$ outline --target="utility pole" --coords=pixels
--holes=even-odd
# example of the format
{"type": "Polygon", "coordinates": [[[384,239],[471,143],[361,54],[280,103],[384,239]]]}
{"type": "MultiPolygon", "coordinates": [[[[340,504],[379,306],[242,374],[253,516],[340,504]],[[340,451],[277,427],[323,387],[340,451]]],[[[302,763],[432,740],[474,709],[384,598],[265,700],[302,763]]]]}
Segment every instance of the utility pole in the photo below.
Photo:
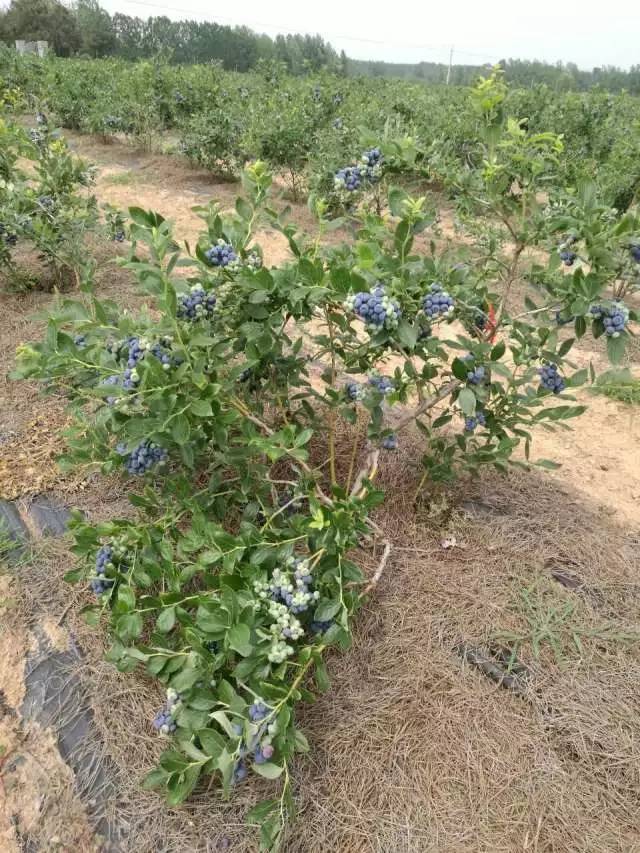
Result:
{"type": "Polygon", "coordinates": [[[450,79],[452,67],[453,53],[454,49],[453,44],[450,49],[449,60],[448,71],[447,69],[446,85],[450,85],[450,79]]]}

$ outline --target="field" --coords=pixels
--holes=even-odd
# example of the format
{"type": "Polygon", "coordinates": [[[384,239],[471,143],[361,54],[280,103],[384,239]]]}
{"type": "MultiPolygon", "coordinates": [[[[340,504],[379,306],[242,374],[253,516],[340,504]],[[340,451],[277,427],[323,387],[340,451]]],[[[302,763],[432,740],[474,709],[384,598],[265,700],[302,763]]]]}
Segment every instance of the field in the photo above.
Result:
{"type": "MultiPolygon", "coordinates": [[[[608,370],[612,342],[586,334],[573,345],[565,372],[575,404],[589,407],[566,428],[543,420],[528,425],[533,437],[532,458],[559,462],[558,470],[483,467],[462,469],[456,479],[434,475],[424,489],[425,436],[414,424],[404,433],[400,452],[382,455],[376,484],[387,498],[370,512],[380,536],[372,542],[363,537],[352,552],[369,580],[380,566],[385,569],[352,621],[353,646],[328,650],[327,665],[331,686],[312,703],[299,702],[295,722],[312,747],[287,765],[298,813],[282,836],[283,849],[292,853],[422,851],[599,851],[639,851],[640,755],[638,625],[640,618],[640,460],[635,449],[640,437],[635,406],[600,395],[572,377],[592,365],[596,375],[608,370]],[[380,562],[384,541],[391,545],[389,562],[380,562]]],[[[2,617],[0,636],[1,849],[92,851],[110,839],[105,849],[147,851],[257,851],[256,830],[245,826],[246,810],[272,793],[273,781],[254,777],[226,801],[206,777],[181,805],[168,807],[157,792],[141,790],[141,779],[158,760],[164,745],[149,723],[165,698],[157,679],[141,672],[120,672],[103,658],[111,640],[104,616],[100,627],[87,625],[80,611],[94,599],[84,585],[71,587],[62,577],[85,556],[70,551],[71,537],[42,536],[28,509],[44,494],[57,506],[81,508],[89,524],[135,516],[128,499],[133,482],[115,467],[105,473],[86,461],[61,472],[55,458],[91,428],[70,433],[72,384],[61,385],[45,398],[36,374],[20,382],[9,378],[17,347],[43,338],[48,318],[57,312],[56,295],[36,288],[11,293],[8,275],[0,319],[2,368],[0,430],[2,496],[19,507],[29,527],[30,543],[19,555],[6,547],[7,572],[0,574],[2,617]],[[34,672],[43,657],[54,660],[49,697],[64,696],[56,715],[33,714],[34,672]]],[[[215,199],[231,210],[240,186],[173,154],[147,150],[122,134],[87,136],[76,128],[63,131],[72,152],[96,165],[94,193],[100,208],[153,210],[173,221],[175,238],[196,247],[203,221],[192,208],[215,199]]],[[[461,207],[430,159],[423,169],[397,153],[395,177],[416,196],[428,193],[439,212],[432,243],[417,233],[415,252],[435,257],[489,244],[496,222],[461,207]],[[478,240],[477,222],[488,231],[478,240]]],[[[154,322],[160,322],[157,293],[142,293],[136,267],[113,262],[129,258],[129,243],[107,242],[101,226],[82,243],[94,261],[93,292],[132,317],[147,304],[154,322]]],[[[511,281],[492,268],[492,305],[505,296],[510,317],[529,310],[542,285],[524,266],[511,281]]],[[[317,223],[307,204],[292,198],[291,169],[275,162],[274,207],[290,206],[289,221],[309,233],[317,223]]],[[[263,221],[254,236],[269,270],[292,264],[290,237],[271,219],[263,221]]],[[[345,474],[358,421],[342,420],[333,433],[338,480],[345,474]]],[[[329,253],[358,238],[347,217],[321,238],[329,253]]],[[[526,263],[546,264],[555,238],[526,246],[526,263]]],[[[639,351],[632,335],[616,360],[637,376],[639,351]]],[[[323,389],[326,355],[308,366],[311,388],[323,389]]],[[[305,160],[298,192],[324,186],[305,160]]],[[[28,253],[18,259],[31,275],[41,275],[42,259],[28,253]]],[[[583,232],[593,234],[585,269],[598,269],[597,239],[586,223],[583,232]]],[[[631,285],[623,294],[632,322],[640,299],[631,285]]],[[[305,348],[324,331],[316,316],[308,321],[305,348]]],[[[393,403],[401,417],[415,404],[414,391],[393,403]]],[[[405,360],[393,351],[381,361],[387,374],[405,360]]],[[[170,478],[156,486],[175,510],[170,478]]],[[[573,324],[557,329],[557,349],[572,336],[573,324]]],[[[463,319],[454,318],[448,335],[467,335],[463,319]]],[[[322,451],[311,442],[309,465],[324,463],[322,451]]],[[[502,258],[514,249],[508,233],[496,251],[502,258]]],[[[572,273],[552,268],[561,289],[572,273]]],[[[513,448],[513,461],[524,462],[524,444],[513,448]]],[[[76,295],[76,287],[65,280],[63,298],[76,295]]],[[[511,93],[514,103],[531,93],[511,93]]]]}

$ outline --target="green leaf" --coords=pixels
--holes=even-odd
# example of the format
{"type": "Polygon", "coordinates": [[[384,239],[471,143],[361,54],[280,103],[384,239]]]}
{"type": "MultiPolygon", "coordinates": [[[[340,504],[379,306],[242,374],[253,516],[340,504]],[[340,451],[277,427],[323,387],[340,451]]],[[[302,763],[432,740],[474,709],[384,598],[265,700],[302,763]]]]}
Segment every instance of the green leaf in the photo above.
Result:
{"type": "Polygon", "coordinates": [[[279,807],[279,800],[271,799],[259,803],[252,807],[245,817],[248,824],[262,824],[265,819],[277,808],[279,807]]]}
{"type": "Polygon", "coordinates": [[[168,773],[161,768],[155,768],[146,775],[142,783],[143,790],[150,790],[164,785],[168,778],[168,773]]]}
{"type": "Polygon", "coordinates": [[[167,786],[168,791],[167,798],[168,804],[174,806],[186,800],[189,795],[193,790],[199,778],[201,768],[197,765],[189,765],[183,773],[177,774],[172,774],[167,786]]]}
{"type": "Polygon", "coordinates": [[[338,613],[342,606],[340,600],[336,601],[322,601],[316,608],[314,615],[314,620],[321,622],[330,620],[338,613]]]}
{"type": "Polygon", "coordinates": [[[294,733],[295,749],[296,752],[305,753],[309,752],[310,748],[308,741],[305,735],[300,731],[296,729],[294,733]]]}
{"type": "Polygon", "coordinates": [[[178,444],[185,444],[189,438],[190,430],[190,425],[188,420],[185,415],[179,415],[173,419],[171,431],[173,437],[178,444]]]}
{"type": "Polygon", "coordinates": [[[612,364],[619,364],[623,358],[626,344],[625,335],[623,333],[618,337],[609,336],[607,340],[607,351],[609,359],[612,364]]]}
{"type": "Polygon", "coordinates": [[[200,741],[202,748],[207,755],[213,758],[218,758],[226,746],[226,741],[219,733],[209,728],[197,730],[197,736],[200,741]]]}
{"type": "Polygon", "coordinates": [[[476,407],[476,398],[474,392],[468,388],[464,388],[460,390],[458,397],[458,404],[465,415],[471,416],[475,413],[476,407]]]}
{"type": "Polygon", "coordinates": [[[411,325],[403,318],[399,323],[397,329],[397,335],[398,339],[403,346],[411,351],[415,347],[417,340],[417,334],[418,332],[417,327],[411,325]]]}
{"type": "Polygon", "coordinates": [[[258,774],[268,779],[277,779],[282,773],[284,768],[273,763],[269,762],[259,765],[254,763],[252,766],[254,771],[258,774]]]}
{"type": "Polygon", "coordinates": [[[235,204],[236,210],[238,214],[245,222],[249,222],[251,220],[253,213],[253,208],[245,199],[238,197],[235,204]]]}
{"type": "Polygon", "coordinates": [[[490,355],[490,361],[499,361],[504,354],[506,350],[506,346],[504,342],[500,340],[492,349],[490,355]]]}
{"type": "Polygon", "coordinates": [[[317,656],[316,661],[316,667],[314,675],[314,679],[320,692],[326,692],[330,686],[330,682],[325,662],[320,656],[317,656]]]}
{"type": "Polygon", "coordinates": [[[207,418],[213,416],[213,412],[211,404],[208,400],[196,399],[190,405],[190,410],[195,416],[207,418]]]}
{"type": "Polygon", "coordinates": [[[236,624],[229,629],[228,638],[229,647],[236,651],[244,657],[249,656],[253,650],[250,640],[250,630],[248,626],[244,624],[236,624]]]}
{"type": "Polygon", "coordinates": [[[175,607],[164,608],[157,619],[156,626],[158,631],[162,633],[167,633],[173,629],[176,619],[175,607]]]}
{"type": "Polygon", "coordinates": [[[127,642],[136,639],[142,632],[143,624],[143,620],[140,613],[129,613],[118,617],[115,626],[116,633],[123,641],[127,642]]]}
{"type": "Polygon", "coordinates": [[[538,459],[534,464],[539,467],[550,470],[555,470],[562,467],[560,464],[548,459],[538,459]]]}

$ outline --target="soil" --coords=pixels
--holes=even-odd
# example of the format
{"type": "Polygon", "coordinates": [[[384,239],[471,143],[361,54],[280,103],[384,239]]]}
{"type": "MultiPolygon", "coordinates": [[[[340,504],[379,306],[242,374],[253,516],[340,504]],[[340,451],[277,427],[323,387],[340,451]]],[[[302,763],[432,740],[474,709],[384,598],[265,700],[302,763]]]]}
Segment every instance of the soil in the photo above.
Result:
{"type": "MultiPolygon", "coordinates": [[[[640,702],[637,689],[640,667],[635,639],[640,613],[640,426],[635,408],[580,390],[575,396],[590,409],[567,430],[536,430],[531,456],[561,463],[559,470],[502,478],[494,474],[431,497],[415,510],[411,502],[418,479],[419,447],[407,448],[400,463],[385,462],[380,479],[391,496],[377,518],[396,546],[387,574],[356,626],[354,650],[330,659],[330,692],[300,714],[313,751],[293,769],[301,816],[285,844],[289,853],[424,851],[626,853],[640,849],[640,702]],[[453,649],[458,641],[486,642],[497,633],[527,631],[522,589],[541,602],[574,607],[561,659],[544,646],[538,658],[525,642],[521,655],[535,682],[524,697],[511,694],[460,660],[453,649]],[[579,588],[567,589],[552,579],[550,568],[559,566],[579,576],[579,588]],[[585,638],[580,650],[571,642],[576,632],[585,638]]],[[[92,696],[97,732],[122,786],[117,806],[130,831],[122,850],[150,853],[162,851],[256,850],[254,833],[242,826],[243,814],[261,787],[246,789],[231,806],[205,792],[181,809],[168,811],[155,794],[141,791],[138,782],[159,751],[147,723],[160,701],[157,687],[133,676],[122,676],[102,661],[103,646],[78,617],[84,594],[70,591],[61,578],[72,561],[64,542],[53,548],[37,537],[20,565],[0,577],[0,850],[10,853],[24,849],[84,852],[104,847],[70,770],[59,754],[54,731],[19,720],[25,689],[25,660],[42,630],[56,649],[78,642],[86,662],[80,674],[92,696]]],[[[0,294],[0,494],[11,499],[47,491],[67,505],[78,505],[93,519],[127,511],[124,490],[118,480],[62,476],[55,463],[66,418],[62,397],[41,397],[35,385],[9,381],[15,347],[42,334],[51,293],[0,294]]],[[[203,224],[191,208],[214,198],[230,208],[240,186],[216,181],[175,158],[142,153],[119,143],[108,144],[67,133],[75,151],[98,165],[96,192],[99,202],[157,210],[175,223],[177,236],[193,243],[203,224]]],[[[132,308],[142,302],[127,274],[112,263],[113,247],[97,246],[99,291],[132,308]]],[[[258,236],[268,264],[278,264],[289,252],[280,234],[267,230],[258,236]]],[[[575,349],[575,365],[606,369],[603,348],[589,340],[575,349]]],[[[304,230],[313,226],[305,205],[290,203],[292,220],[304,230]]],[[[457,239],[452,215],[444,210],[442,239],[457,239]]]]}

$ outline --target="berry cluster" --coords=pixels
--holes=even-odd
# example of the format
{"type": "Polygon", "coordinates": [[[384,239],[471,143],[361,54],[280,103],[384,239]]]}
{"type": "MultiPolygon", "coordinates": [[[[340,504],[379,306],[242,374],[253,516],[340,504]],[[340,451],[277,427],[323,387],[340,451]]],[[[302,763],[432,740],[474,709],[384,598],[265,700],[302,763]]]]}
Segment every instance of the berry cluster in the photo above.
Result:
{"type": "Polygon", "coordinates": [[[40,111],[38,112],[37,112],[35,117],[36,121],[37,124],[41,126],[45,126],[48,124],[48,120],[45,114],[40,111]]]}
{"type": "Polygon", "coordinates": [[[44,143],[46,138],[46,134],[39,130],[35,129],[30,129],[28,132],[30,139],[35,145],[42,146],[44,143]]]}
{"type": "Polygon", "coordinates": [[[538,369],[538,373],[540,377],[540,387],[556,394],[560,393],[566,388],[565,381],[559,373],[556,363],[549,363],[538,369]]]}
{"type": "Polygon", "coordinates": [[[115,131],[121,129],[123,124],[122,119],[118,116],[108,115],[103,118],[103,125],[110,130],[115,131]]]}
{"type": "Polygon", "coordinates": [[[211,317],[214,313],[216,302],[216,297],[214,293],[205,291],[202,285],[198,283],[192,286],[188,294],[181,294],[178,298],[177,314],[179,318],[195,321],[207,317],[211,317]]]}
{"type": "MultiPolygon", "coordinates": [[[[486,368],[482,365],[477,365],[467,372],[467,382],[474,385],[479,385],[485,382],[486,376],[486,368]]],[[[462,359],[465,361],[473,361],[475,357],[471,354],[469,354],[462,359]]]]}
{"type": "Polygon", "coordinates": [[[17,234],[9,232],[4,224],[0,223],[0,237],[2,238],[6,245],[15,246],[17,242],[17,234]]]}
{"type": "Polygon", "coordinates": [[[152,723],[155,730],[162,734],[167,735],[174,732],[177,728],[176,715],[180,707],[181,703],[180,695],[172,688],[168,688],[165,706],[157,713],[152,723]]]}
{"type": "Polygon", "coordinates": [[[433,319],[439,316],[446,316],[451,314],[454,309],[454,300],[442,287],[441,283],[435,282],[430,287],[429,292],[424,296],[422,304],[422,309],[424,313],[428,318],[433,319]]]}
{"type": "Polygon", "coordinates": [[[44,195],[37,199],[38,203],[45,211],[50,212],[54,210],[55,204],[55,200],[52,196],[48,195],[44,195]]]}
{"type": "Polygon", "coordinates": [[[347,166],[337,171],[334,178],[334,186],[336,190],[345,190],[349,192],[354,192],[360,188],[362,181],[361,171],[359,167],[347,166]]]}
{"type": "MultiPolygon", "coordinates": [[[[383,155],[378,147],[363,152],[359,163],[354,166],[347,166],[337,171],[334,178],[334,186],[336,190],[341,191],[353,192],[359,189],[364,181],[374,183],[379,180],[382,172],[383,155]]],[[[338,126],[334,121],[334,128],[338,126]]],[[[339,127],[342,127],[341,119],[339,127]]]]}
{"type": "Polygon", "coordinates": [[[116,242],[124,242],[126,238],[125,231],[121,229],[116,229],[113,234],[113,240],[116,242]]]}
{"type": "Polygon", "coordinates": [[[465,422],[464,428],[466,432],[474,432],[477,427],[486,425],[486,419],[485,415],[482,411],[478,411],[474,416],[466,417],[465,422]]]}
{"type": "Polygon", "coordinates": [[[116,447],[116,451],[121,455],[126,456],[126,469],[129,474],[141,476],[155,466],[166,461],[168,457],[167,450],[148,440],[144,440],[138,445],[128,454],[126,445],[120,444],[116,447]]]}
{"type": "Polygon", "coordinates": [[[368,383],[378,391],[384,395],[390,394],[395,390],[395,386],[393,382],[389,377],[378,374],[373,374],[368,377],[368,383]]]}
{"type": "Polygon", "coordinates": [[[396,434],[391,434],[384,437],[381,443],[381,447],[386,450],[391,451],[397,450],[398,446],[398,439],[396,434]]]}
{"type": "Polygon", "coordinates": [[[96,555],[95,567],[96,577],[91,580],[90,585],[92,590],[96,595],[100,595],[111,588],[115,582],[107,576],[107,572],[113,572],[116,568],[121,571],[126,571],[129,567],[126,558],[127,554],[127,550],[122,543],[115,541],[110,544],[101,546],[96,555]]]}
{"type": "Polygon", "coordinates": [[[87,343],[85,335],[75,335],[74,338],[74,344],[80,349],[86,348],[87,343]]]}
{"type": "Polygon", "coordinates": [[[477,310],[473,317],[473,326],[480,331],[484,330],[486,326],[488,317],[483,311],[477,310]]]}
{"type": "Polygon", "coordinates": [[[380,164],[383,158],[379,147],[374,148],[364,152],[361,158],[361,162],[367,166],[367,167],[372,169],[380,164]]]}
{"type": "MultiPolygon", "coordinates": [[[[126,358],[126,366],[122,376],[111,376],[101,384],[122,386],[127,392],[135,389],[139,383],[140,377],[136,368],[140,361],[149,353],[160,361],[164,370],[168,371],[172,365],[172,360],[169,350],[171,343],[171,339],[166,337],[152,344],[148,339],[135,336],[130,336],[125,342],[108,345],[108,350],[116,353],[117,358],[122,359],[126,358]]],[[[111,406],[116,399],[107,397],[107,403],[111,406]]]]}
{"type": "Polygon", "coordinates": [[[215,267],[226,267],[237,260],[237,256],[232,246],[220,238],[217,243],[203,253],[210,264],[215,267]]]}
{"type": "Polygon", "coordinates": [[[629,246],[629,250],[633,259],[635,263],[640,264],[640,244],[634,243],[629,246]]]}
{"type": "Polygon", "coordinates": [[[361,401],[364,397],[366,392],[364,386],[356,382],[347,382],[344,389],[347,397],[349,399],[356,402],[361,401]]]}
{"type": "Polygon", "coordinates": [[[378,286],[371,292],[360,292],[347,298],[344,304],[346,309],[352,311],[365,322],[365,326],[370,330],[387,329],[395,329],[401,316],[401,310],[398,304],[387,296],[383,287],[378,286]]]}
{"type": "Polygon", "coordinates": [[[263,260],[260,254],[256,251],[251,251],[247,256],[246,260],[246,264],[249,268],[253,270],[257,270],[261,269],[263,264],[263,260]]]}
{"type": "MultiPolygon", "coordinates": [[[[101,385],[123,387],[123,381],[122,376],[114,374],[104,379],[101,383],[101,385]]],[[[115,396],[107,396],[106,401],[109,406],[112,406],[117,403],[119,398],[115,396]]]]}
{"type": "Polygon", "coordinates": [[[185,103],[186,99],[182,93],[177,90],[174,93],[174,99],[177,104],[185,103]]]}
{"type": "Polygon", "coordinates": [[[244,738],[244,725],[235,722],[232,727],[235,735],[242,739],[237,752],[239,758],[234,768],[233,782],[241,782],[247,775],[246,759],[251,756],[255,764],[264,764],[272,758],[275,751],[271,741],[277,732],[277,722],[265,723],[264,720],[271,714],[271,709],[260,700],[256,699],[249,708],[248,714],[252,724],[249,729],[249,738],[244,738]]]}
{"type": "Polygon", "coordinates": [[[569,235],[565,240],[558,245],[558,249],[559,257],[566,266],[572,266],[577,258],[577,254],[570,248],[577,242],[577,237],[574,235],[569,235]]]}
{"type": "Polygon", "coordinates": [[[594,320],[601,320],[606,334],[612,337],[619,337],[625,328],[629,317],[629,311],[623,303],[619,302],[615,302],[609,305],[603,304],[592,305],[589,310],[589,317],[594,320]]]}
{"type": "Polygon", "coordinates": [[[318,621],[313,620],[309,625],[309,629],[312,633],[317,635],[325,633],[334,623],[330,620],[318,621]]]}
{"type": "Polygon", "coordinates": [[[577,254],[571,250],[565,249],[559,249],[559,256],[560,258],[566,266],[572,266],[577,258],[577,254]]]}
{"type": "Polygon", "coordinates": [[[262,603],[267,606],[268,614],[273,621],[270,630],[273,636],[271,649],[267,658],[274,663],[280,663],[295,651],[285,641],[298,639],[305,633],[297,615],[308,610],[311,603],[318,600],[320,592],[309,589],[313,580],[310,570],[308,560],[290,558],[284,570],[275,568],[269,581],[256,581],[253,587],[260,600],[255,607],[260,608],[262,603]]]}

